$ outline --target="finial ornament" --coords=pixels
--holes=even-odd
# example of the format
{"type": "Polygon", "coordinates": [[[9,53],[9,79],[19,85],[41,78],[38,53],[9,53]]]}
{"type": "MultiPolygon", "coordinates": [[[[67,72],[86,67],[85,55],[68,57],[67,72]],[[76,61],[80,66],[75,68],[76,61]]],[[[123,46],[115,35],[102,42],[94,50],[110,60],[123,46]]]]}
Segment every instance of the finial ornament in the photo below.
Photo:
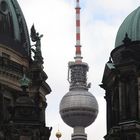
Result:
{"type": "Polygon", "coordinates": [[[30,87],[29,86],[30,81],[31,82],[29,78],[27,78],[25,74],[24,74],[21,80],[20,81],[21,88],[22,88],[24,92],[26,92],[26,88],[30,87]]]}
{"type": "Polygon", "coordinates": [[[58,140],[60,139],[62,135],[60,131],[59,132],[59,128],[57,133],[56,134],[56,138],[57,136],[58,140]]]}
{"type": "Polygon", "coordinates": [[[131,43],[131,39],[128,37],[128,33],[126,31],[125,37],[123,41],[124,45],[126,45],[126,46],[130,44],[131,43]]]}
{"type": "Polygon", "coordinates": [[[112,59],[110,55],[108,63],[112,63],[112,59]]]}

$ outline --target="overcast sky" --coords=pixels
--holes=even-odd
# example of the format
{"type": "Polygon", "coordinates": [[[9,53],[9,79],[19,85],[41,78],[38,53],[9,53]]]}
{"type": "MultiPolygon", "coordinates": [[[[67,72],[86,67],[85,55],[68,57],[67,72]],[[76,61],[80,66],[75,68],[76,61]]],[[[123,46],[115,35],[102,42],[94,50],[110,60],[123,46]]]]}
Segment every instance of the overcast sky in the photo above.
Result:
{"type": "MultiPolygon", "coordinates": [[[[47,99],[48,106],[46,110],[46,126],[52,126],[53,128],[52,134],[50,140],[56,140],[55,134],[58,129],[62,132],[62,136],[61,140],[71,140],[72,128],[63,123],[59,114],[59,105],[60,101],[64,95],[68,92],[69,88],[69,84],[67,80],[68,62],[74,60],[73,58],[75,54],[75,8],[75,0],[18,0],[19,3],[23,11],[29,30],[34,22],[36,30],[45,36],[42,39],[42,49],[44,60],[44,69],[48,76],[47,82],[50,86],[52,90],[51,94],[46,97],[47,99]]],[[[96,98],[98,102],[99,106],[99,113],[97,118],[95,122],[85,130],[88,135],[88,140],[103,140],[103,137],[106,133],[106,106],[104,98],[104,90],[99,87],[99,85],[101,82],[105,64],[108,60],[111,51],[114,47],[116,34],[118,29],[120,25],[124,19],[128,14],[139,6],[139,0],[81,0],[81,40],[83,61],[87,62],[90,68],[88,74],[88,82],[92,83],[91,89],[89,90],[96,98]]]]}

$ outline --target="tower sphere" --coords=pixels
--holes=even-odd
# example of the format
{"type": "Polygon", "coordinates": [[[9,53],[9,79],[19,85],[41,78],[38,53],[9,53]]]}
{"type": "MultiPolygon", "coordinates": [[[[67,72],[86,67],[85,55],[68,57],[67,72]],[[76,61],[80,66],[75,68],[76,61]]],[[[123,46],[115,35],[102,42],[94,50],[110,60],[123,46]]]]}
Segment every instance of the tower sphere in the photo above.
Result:
{"type": "Polygon", "coordinates": [[[94,96],[87,90],[80,88],[82,89],[77,88],[77,89],[70,90],[62,99],[60,105],[60,114],[64,122],[68,125],[72,127],[80,126],[85,127],[86,127],[93,123],[97,116],[98,112],[98,104],[94,96]]]}
{"type": "Polygon", "coordinates": [[[59,130],[56,134],[56,137],[59,139],[62,135],[60,131],[59,130]]]}

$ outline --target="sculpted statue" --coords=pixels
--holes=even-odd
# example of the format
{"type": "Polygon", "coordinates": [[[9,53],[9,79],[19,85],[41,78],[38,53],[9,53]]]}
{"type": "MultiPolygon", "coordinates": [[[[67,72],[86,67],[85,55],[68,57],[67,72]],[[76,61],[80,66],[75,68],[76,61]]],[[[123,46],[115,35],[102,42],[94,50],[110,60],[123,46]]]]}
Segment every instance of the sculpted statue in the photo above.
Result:
{"type": "Polygon", "coordinates": [[[31,30],[31,38],[33,42],[37,42],[36,43],[34,46],[36,47],[36,51],[41,51],[41,41],[40,41],[43,36],[42,33],[40,36],[38,32],[36,32],[34,25],[32,25],[31,30]]]}
{"type": "Polygon", "coordinates": [[[35,44],[31,46],[35,46],[36,49],[31,48],[33,49],[31,49],[34,53],[35,54],[34,57],[35,61],[41,61],[43,64],[43,60],[41,52],[41,38],[43,37],[42,33],[40,36],[38,32],[36,32],[34,25],[32,25],[31,30],[31,39],[34,43],[35,41],[35,44]]]}

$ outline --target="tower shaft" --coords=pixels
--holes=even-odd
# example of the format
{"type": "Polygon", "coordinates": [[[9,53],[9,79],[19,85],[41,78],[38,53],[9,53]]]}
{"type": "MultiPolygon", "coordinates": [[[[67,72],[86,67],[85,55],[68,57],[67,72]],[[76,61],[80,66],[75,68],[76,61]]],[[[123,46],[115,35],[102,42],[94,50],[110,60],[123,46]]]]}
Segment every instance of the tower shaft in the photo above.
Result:
{"type": "Polygon", "coordinates": [[[83,127],[74,127],[74,133],[72,135],[72,140],[87,140],[87,134],[85,132],[85,128],[83,127]]]}

